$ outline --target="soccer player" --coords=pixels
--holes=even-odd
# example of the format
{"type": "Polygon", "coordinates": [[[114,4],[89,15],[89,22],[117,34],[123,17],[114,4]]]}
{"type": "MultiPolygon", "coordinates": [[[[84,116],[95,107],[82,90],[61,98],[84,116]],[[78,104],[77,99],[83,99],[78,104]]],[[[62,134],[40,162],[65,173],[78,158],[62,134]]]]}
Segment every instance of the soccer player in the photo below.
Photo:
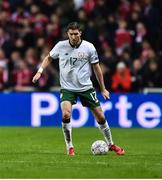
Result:
{"type": "Polygon", "coordinates": [[[71,156],[75,155],[74,147],[72,141],[72,129],[70,121],[71,113],[73,104],[76,104],[77,98],[78,96],[83,106],[89,107],[94,115],[94,116],[98,123],[100,129],[103,134],[108,145],[110,150],[115,152],[119,155],[124,155],[124,149],[121,148],[113,143],[112,137],[109,125],[105,118],[104,114],[101,108],[99,101],[96,96],[96,92],[94,88],[90,79],[91,73],[91,66],[92,66],[100,86],[101,92],[104,99],[109,99],[109,92],[106,90],[102,73],[99,63],[99,59],[95,48],[92,43],[86,41],[81,39],[81,35],[82,33],[80,25],[76,22],[72,22],[67,26],[67,30],[68,40],[59,41],[53,48],[49,53],[43,60],[41,65],[37,72],[33,78],[33,83],[36,83],[39,79],[44,70],[49,64],[53,59],[59,59],[60,79],[61,90],[60,91],[61,104],[62,116],[62,128],[67,149],[67,154],[71,156]]]}

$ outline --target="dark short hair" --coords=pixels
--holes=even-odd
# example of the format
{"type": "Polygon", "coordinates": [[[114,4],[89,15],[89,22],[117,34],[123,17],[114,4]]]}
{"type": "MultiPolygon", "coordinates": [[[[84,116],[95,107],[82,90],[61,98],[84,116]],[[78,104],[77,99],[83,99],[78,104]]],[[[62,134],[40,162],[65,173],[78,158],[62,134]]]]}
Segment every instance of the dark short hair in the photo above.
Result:
{"type": "Polygon", "coordinates": [[[80,24],[77,22],[72,22],[68,24],[66,30],[67,31],[70,29],[74,30],[78,29],[79,31],[83,31],[80,29],[82,29],[80,24]]]}

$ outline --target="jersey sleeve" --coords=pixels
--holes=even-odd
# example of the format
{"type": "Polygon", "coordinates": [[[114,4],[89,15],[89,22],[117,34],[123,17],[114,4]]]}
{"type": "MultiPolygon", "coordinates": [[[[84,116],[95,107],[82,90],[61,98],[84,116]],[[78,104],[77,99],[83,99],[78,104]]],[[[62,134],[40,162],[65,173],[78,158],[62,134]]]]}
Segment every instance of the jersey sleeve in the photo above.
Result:
{"type": "Polygon", "coordinates": [[[50,57],[53,57],[51,58],[55,59],[59,58],[59,48],[60,44],[58,42],[49,53],[50,57]]]}
{"type": "Polygon", "coordinates": [[[99,58],[96,50],[94,46],[91,44],[90,49],[90,62],[91,64],[98,63],[99,62],[99,58]]]}

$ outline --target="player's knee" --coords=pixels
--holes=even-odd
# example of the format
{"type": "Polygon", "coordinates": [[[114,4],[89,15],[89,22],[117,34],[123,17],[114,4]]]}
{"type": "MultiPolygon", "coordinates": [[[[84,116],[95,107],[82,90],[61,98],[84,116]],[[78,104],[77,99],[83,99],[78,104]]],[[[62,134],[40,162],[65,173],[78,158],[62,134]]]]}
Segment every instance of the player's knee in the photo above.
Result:
{"type": "Polygon", "coordinates": [[[66,123],[70,122],[70,118],[71,114],[69,111],[64,111],[62,116],[62,120],[65,124],[66,123]]]}

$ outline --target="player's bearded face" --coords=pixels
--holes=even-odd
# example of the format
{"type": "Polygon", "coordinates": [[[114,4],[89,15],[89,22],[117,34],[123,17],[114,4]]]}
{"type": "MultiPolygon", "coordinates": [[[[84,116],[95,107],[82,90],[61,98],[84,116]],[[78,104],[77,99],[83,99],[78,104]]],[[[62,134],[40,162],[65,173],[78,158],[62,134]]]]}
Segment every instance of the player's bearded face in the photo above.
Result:
{"type": "Polygon", "coordinates": [[[80,43],[81,39],[81,30],[80,32],[77,28],[76,30],[69,29],[67,33],[68,35],[68,39],[69,37],[70,42],[72,45],[76,45],[80,43]]]}

